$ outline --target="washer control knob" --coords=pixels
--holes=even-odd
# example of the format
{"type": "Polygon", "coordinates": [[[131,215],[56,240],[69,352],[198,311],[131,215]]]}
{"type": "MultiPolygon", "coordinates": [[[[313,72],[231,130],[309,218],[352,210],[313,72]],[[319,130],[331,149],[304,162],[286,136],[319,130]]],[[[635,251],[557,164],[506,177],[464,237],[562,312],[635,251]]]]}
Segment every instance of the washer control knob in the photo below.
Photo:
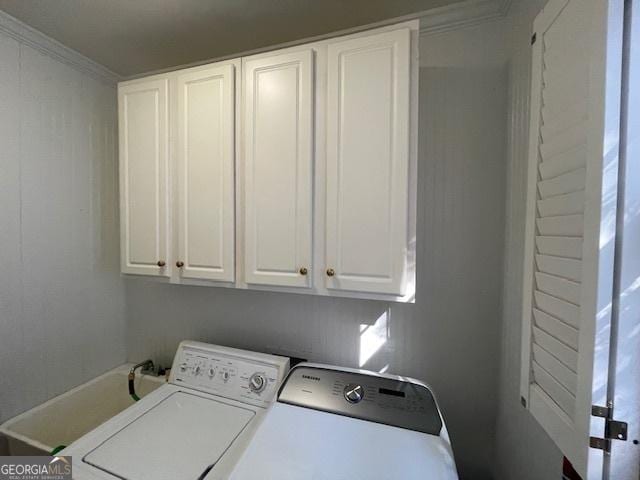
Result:
{"type": "Polygon", "coordinates": [[[214,377],[216,372],[214,368],[212,367],[211,366],[208,370],[208,375],[211,379],[212,378],[214,377]]]}
{"type": "Polygon", "coordinates": [[[348,384],[344,389],[343,393],[346,400],[350,403],[354,404],[359,403],[363,399],[364,395],[364,390],[362,386],[357,384],[348,384]]]}
{"type": "Polygon", "coordinates": [[[201,372],[201,367],[202,366],[198,365],[194,367],[194,373],[195,375],[199,375],[201,372]]]}
{"type": "Polygon", "coordinates": [[[182,373],[186,372],[188,366],[186,362],[183,362],[180,366],[179,368],[182,373]]]}
{"type": "Polygon", "coordinates": [[[263,375],[259,373],[254,373],[250,378],[249,383],[249,387],[252,392],[257,393],[262,392],[265,388],[267,383],[263,375]]]}
{"type": "Polygon", "coordinates": [[[224,371],[222,374],[224,382],[225,380],[225,382],[229,379],[229,375],[230,376],[228,371],[224,371]]]}

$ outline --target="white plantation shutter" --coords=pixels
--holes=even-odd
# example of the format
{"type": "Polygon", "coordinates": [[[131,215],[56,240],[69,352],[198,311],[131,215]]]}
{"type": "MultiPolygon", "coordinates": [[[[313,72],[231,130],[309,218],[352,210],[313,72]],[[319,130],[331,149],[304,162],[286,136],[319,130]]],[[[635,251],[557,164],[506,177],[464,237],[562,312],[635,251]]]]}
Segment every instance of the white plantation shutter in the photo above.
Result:
{"type": "Polygon", "coordinates": [[[591,403],[605,402],[608,359],[609,304],[612,297],[614,236],[616,199],[617,157],[606,142],[617,135],[616,110],[619,106],[620,91],[616,91],[616,77],[619,73],[619,58],[609,52],[614,46],[616,32],[610,28],[621,21],[621,0],[551,0],[534,23],[529,167],[523,301],[523,345],[521,394],[523,402],[583,477],[595,478],[602,467],[601,458],[589,450],[589,439],[603,423],[591,422],[591,403]],[[599,354],[594,355],[597,340],[599,354]]]}

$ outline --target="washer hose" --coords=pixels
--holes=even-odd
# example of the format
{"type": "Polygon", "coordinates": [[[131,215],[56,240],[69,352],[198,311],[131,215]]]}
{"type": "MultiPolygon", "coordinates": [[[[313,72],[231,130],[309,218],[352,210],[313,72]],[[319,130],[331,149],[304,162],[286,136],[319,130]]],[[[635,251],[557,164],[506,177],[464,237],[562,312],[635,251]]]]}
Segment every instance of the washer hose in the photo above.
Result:
{"type": "Polygon", "coordinates": [[[50,455],[53,456],[57,455],[59,452],[66,448],[66,445],[60,445],[56,447],[51,451],[50,455]]]}
{"type": "Polygon", "coordinates": [[[153,361],[149,359],[139,363],[132,367],[128,375],[128,386],[129,394],[136,402],[140,400],[140,397],[136,394],[134,384],[135,374],[135,370],[139,368],[143,367],[143,373],[146,371],[154,371],[154,365],[153,361]]]}
{"type": "Polygon", "coordinates": [[[134,382],[135,377],[135,373],[132,368],[132,370],[128,375],[128,386],[129,394],[132,398],[136,402],[140,400],[135,391],[134,382]]]}

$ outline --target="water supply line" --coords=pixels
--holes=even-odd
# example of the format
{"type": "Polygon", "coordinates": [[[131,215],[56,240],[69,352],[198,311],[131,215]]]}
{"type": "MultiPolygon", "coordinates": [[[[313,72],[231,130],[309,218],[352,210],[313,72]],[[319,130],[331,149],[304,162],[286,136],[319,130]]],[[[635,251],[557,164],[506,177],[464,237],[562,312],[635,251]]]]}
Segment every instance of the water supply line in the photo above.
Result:
{"type": "Polygon", "coordinates": [[[142,367],[142,373],[150,372],[148,373],[154,373],[154,364],[152,360],[148,359],[133,366],[130,371],[128,375],[128,386],[129,394],[136,402],[140,400],[139,396],[136,394],[134,384],[135,374],[135,370],[142,367]]]}

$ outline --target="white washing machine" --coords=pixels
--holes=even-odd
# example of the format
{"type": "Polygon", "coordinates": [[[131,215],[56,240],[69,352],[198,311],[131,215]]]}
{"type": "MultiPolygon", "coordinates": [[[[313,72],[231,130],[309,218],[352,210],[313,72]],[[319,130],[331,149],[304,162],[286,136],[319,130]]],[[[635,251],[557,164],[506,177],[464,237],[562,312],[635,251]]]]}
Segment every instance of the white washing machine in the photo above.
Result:
{"type": "Polygon", "coordinates": [[[280,390],[277,402],[273,404],[230,476],[231,480],[389,480],[403,479],[458,480],[457,472],[447,430],[432,392],[426,385],[413,379],[364,371],[314,364],[300,364],[291,370],[280,390]]]}
{"type": "Polygon", "coordinates": [[[289,359],[281,357],[195,342],[181,342],[176,354],[168,383],[162,386],[129,408],[72,444],[60,454],[72,456],[74,480],[194,480],[204,478],[228,478],[230,470],[253,435],[267,408],[274,400],[278,387],[289,367],[289,359]]]}

